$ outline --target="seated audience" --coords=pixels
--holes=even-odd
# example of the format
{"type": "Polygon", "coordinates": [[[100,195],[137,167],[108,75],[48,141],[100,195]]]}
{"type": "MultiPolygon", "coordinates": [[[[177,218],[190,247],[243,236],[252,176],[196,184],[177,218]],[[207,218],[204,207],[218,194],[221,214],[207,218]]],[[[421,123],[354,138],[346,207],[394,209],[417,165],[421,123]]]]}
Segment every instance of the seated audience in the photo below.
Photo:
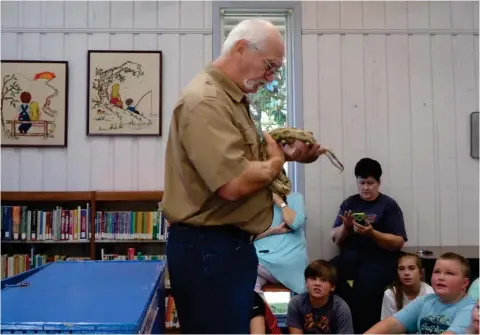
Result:
{"type": "Polygon", "coordinates": [[[406,333],[435,334],[447,333],[454,334],[466,334],[472,324],[472,311],[476,302],[473,298],[467,295],[466,290],[469,284],[470,266],[465,258],[455,253],[447,252],[440,256],[435,263],[431,280],[434,293],[418,297],[397,313],[381,321],[368,330],[368,334],[402,334],[406,333]]]}
{"type": "Polygon", "coordinates": [[[305,269],[304,276],[306,282],[307,292],[292,297],[288,305],[287,320],[287,325],[290,334],[353,334],[353,329],[352,319],[349,307],[343,299],[333,293],[334,291],[337,278],[336,270],[334,266],[325,260],[316,260],[309,264],[305,269]]]}
{"type": "Polygon", "coordinates": [[[254,304],[252,310],[250,325],[250,334],[282,334],[281,330],[278,326],[276,318],[272,312],[267,302],[263,300],[261,296],[258,293],[254,292],[254,304]]]}
{"type": "Polygon", "coordinates": [[[427,294],[433,293],[433,288],[428,284],[423,281],[424,273],[421,257],[416,254],[406,254],[399,259],[397,267],[397,275],[393,284],[384,293],[381,315],[381,320],[385,319],[386,317],[391,316],[409,304],[413,300],[419,296],[423,296],[427,294]]]}
{"type": "Polygon", "coordinates": [[[395,200],[384,194],[380,193],[379,188],[381,184],[382,169],[380,164],[375,160],[368,158],[362,158],[356,165],[354,171],[358,189],[358,193],[347,198],[341,203],[338,215],[331,232],[333,241],[340,247],[340,254],[331,260],[337,269],[339,276],[336,293],[349,303],[352,314],[355,332],[362,333],[380,320],[382,301],[385,288],[394,281],[396,273],[397,260],[407,239],[402,211],[395,200]],[[365,219],[356,221],[353,214],[362,213],[366,215],[365,219]],[[353,287],[346,283],[353,280],[353,287]]]}
{"type": "Polygon", "coordinates": [[[468,291],[468,295],[475,299],[479,299],[479,278],[475,279],[477,280],[474,280],[470,287],[468,291]]]}
{"type": "Polygon", "coordinates": [[[255,241],[255,245],[259,261],[258,274],[255,290],[263,295],[262,288],[267,282],[276,283],[280,283],[295,293],[301,293],[305,291],[305,283],[303,277],[303,271],[308,264],[308,260],[304,227],[306,219],[304,197],[299,193],[290,193],[285,200],[276,194],[273,194],[273,198],[274,214],[272,223],[269,229],[263,233],[258,235],[255,241]]]}

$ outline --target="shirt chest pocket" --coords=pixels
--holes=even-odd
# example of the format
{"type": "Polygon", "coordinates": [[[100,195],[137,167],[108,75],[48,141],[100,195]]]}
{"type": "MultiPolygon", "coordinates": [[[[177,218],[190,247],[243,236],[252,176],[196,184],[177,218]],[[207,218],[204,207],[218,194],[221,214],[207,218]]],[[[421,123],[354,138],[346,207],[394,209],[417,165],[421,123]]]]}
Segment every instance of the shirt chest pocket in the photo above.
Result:
{"type": "Polygon", "coordinates": [[[247,149],[246,152],[248,158],[258,160],[259,158],[259,139],[255,131],[250,125],[246,125],[242,123],[238,122],[238,127],[242,135],[244,142],[245,145],[247,149]]]}

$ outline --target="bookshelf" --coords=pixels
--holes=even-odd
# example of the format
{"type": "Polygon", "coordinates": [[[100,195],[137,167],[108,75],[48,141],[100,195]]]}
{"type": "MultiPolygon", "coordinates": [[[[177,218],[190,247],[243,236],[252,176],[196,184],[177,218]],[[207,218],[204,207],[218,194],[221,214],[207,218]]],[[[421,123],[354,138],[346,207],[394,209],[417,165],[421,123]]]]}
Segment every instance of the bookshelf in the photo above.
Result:
{"type": "Polygon", "coordinates": [[[146,191],[132,192],[122,191],[118,192],[96,191],[94,200],[97,212],[96,217],[97,224],[96,232],[104,232],[99,236],[95,235],[95,259],[103,259],[104,255],[127,255],[127,248],[131,251],[139,249],[143,251],[136,254],[139,258],[145,252],[149,255],[156,255],[153,257],[161,257],[158,252],[161,250],[164,256],[164,246],[166,241],[167,228],[158,205],[161,201],[163,196],[163,191],[146,191]]]}
{"type": "Polygon", "coordinates": [[[160,202],[163,197],[163,191],[95,191],[95,201],[138,201],[136,202],[143,201],[155,201],[160,202]]]}
{"type": "MultiPolygon", "coordinates": [[[[86,192],[1,192],[2,218],[2,258],[6,255],[13,256],[8,259],[2,259],[5,268],[15,263],[15,274],[26,270],[27,263],[34,267],[39,266],[26,257],[29,253],[26,248],[33,250],[40,246],[40,250],[50,254],[54,253],[67,255],[78,254],[83,251],[86,257],[92,260],[100,260],[104,257],[103,249],[107,250],[107,255],[127,254],[130,249],[140,249],[142,253],[135,253],[132,257],[141,255],[142,259],[158,259],[148,257],[152,254],[165,254],[165,249],[167,233],[166,229],[162,232],[164,238],[160,239],[151,238],[155,232],[155,218],[151,215],[156,212],[158,219],[159,205],[163,196],[163,191],[90,191],[86,192]],[[9,228],[9,239],[4,239],[4,207],[12,208],[9,220],[13,221],[13,208],[16,206],[21,208],[26,207],[25,212],[20,208],[20,219],[17,212],[17,220],[21,221],[28,211],[54,212],[59,209],[69,211],[81,206],[88,211],[85,221],[85,238],[80,240],[69,236],[51,239],[37,236],[32,240],[31,232],[22,238],[22,229],[17,230],[18,239],[13,239],[13,230],[9,228]],[[104,218],[112,217],[119,213],[131,215],[124,217],[124,221],[118,220],[119,215],[112,221],[105,222],[104,218]],[[131,216],[132,214],[138,220],[137,213],[142,213],[140,226],[131,216]],[[131,222],[135,222],[135,227],[131,227],[131,222]]],[[[62,234],[68,230],[62,227],[60,232],[59,223],[63,214],[59,214],[56,223],[50,223],[56,226],[56,233],[62,234]]],[[[166,333],[179,333],[179,328],[174,325],[170,325],[166,333]]],[[[33,224],[32,214],[28,219],[30,229],[33,224]]],[[[170,295],[169,284],[166,283],[167,297],[170,295]]],[[[42,224],[43,229],[49,224],[42,224]]]]}
{"type": "MultiPolygon", "coordinates": [[[[25,191],[21,192],[1,192],[1,206],[25,206],[29,209],[47,210],[50,211],[58,207],[70,209],[79,205],[88,206],[90,213],[88,225],[89,236],[82,240],[62,239],[38,239],[34,240],[30,239],[15,239],[6,240],[2,234],[2,249],[8,245],[58,245],[89,244],[88,257],[93,260],[100,259],[97,254],[96,249],[99,244],[117,244],[138,243],[147,244],[164,243],[164,241],[141,239],[119,239],[99,240],[95,235],[96,230],[95,221],[95,216],[98,210],[109,209],[123,211],[126,207],[132,210],[139,209],[147,209],[151,210],[158,208],[158,204],[162,199],[163,195],[163,191],[97,191],[75,192],[32,192],[25,191]]],[[[21,248],[15,247],[11,250],[18,250],[21,248]]],[[[2,210],[2,219],[5,216],[2,210]]]]}
{"type": "Polygon", "coordinates": [[[47,249],[50,254],[55,254],[54,260],[62,259],[65,250],[68,250],[68,257],[79,259],[88,258],[94,247],[88,237],[88,233],[92,228],[88,221],[88,212],[94,210],[94,192],[1,192],[2,218],[2,261],[6,263],[2,271],[2,278],[8,272],[18,273],[28,270],[31,266],[36,267],[48,261],[44,253],[47,249]],[[75,222],[74,229],[65,232],[64,227],[61,223],[64,217],[72,218],[72,222],[75,222]],[[20,223],[14,228],[13,222],[20,223]],[[26,221],[30,222],[27,228],[26,221]]]}

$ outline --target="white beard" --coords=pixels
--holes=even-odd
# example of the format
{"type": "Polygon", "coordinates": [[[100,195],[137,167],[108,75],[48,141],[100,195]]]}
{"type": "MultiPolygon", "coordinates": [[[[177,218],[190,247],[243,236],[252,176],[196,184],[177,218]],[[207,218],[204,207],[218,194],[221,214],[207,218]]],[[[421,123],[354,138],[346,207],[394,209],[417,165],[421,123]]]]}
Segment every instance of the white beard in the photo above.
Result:
{"type": "Polygon", "coordinates": [[[255,89],[254,88],[257,84],[261,84],[264,85],[269,82],[266,82],[268,81],[262,79],[260,80],[251,80],[245,79],[244,82],[244,87],[249,90],[255,89]]]}

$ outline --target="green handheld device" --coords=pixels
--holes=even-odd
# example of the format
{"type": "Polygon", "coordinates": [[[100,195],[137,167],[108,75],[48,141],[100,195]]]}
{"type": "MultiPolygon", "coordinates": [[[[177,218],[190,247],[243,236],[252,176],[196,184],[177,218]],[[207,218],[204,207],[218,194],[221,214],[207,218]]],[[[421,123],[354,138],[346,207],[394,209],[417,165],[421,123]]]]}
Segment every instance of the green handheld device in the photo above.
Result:
{"type": "Polygon", "coordinates": [[[365,225],[365,220],[367,217],[368,216],[364,213],[360,213],[362,212],[358,213],[353,213],[352,215],[354,219],[358,224],[365,225]]]}

